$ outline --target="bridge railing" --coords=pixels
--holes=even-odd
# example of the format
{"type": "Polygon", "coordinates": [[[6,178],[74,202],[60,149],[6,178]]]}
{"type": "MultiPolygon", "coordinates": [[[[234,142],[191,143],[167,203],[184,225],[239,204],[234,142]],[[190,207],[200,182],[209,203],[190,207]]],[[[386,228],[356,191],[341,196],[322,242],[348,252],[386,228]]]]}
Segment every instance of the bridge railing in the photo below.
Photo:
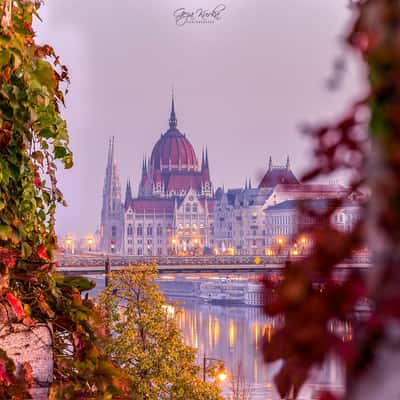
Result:
{"type": "MultiPolygon", "coordinates": [[[[205,256],[165,257],[143,256],[129,256],[107,255],[83,256],[78,255],[62,257],[59,261],[59,266],[104,266],[106,259],[109,257],[111,265],[128,265],[149,264],[153,263],[160,266],[179,265],[244,265],[253,265],[258,264],[262,265],[277,264],[284,264],[289,258],[285,256],[205,256]]],[[[368,255],[358,255],[342,262],[345,264],[370,264],[370,259],[368,255]]],[[[305,256],[292,256],[290,260],[297,260],[305,256]]]]}

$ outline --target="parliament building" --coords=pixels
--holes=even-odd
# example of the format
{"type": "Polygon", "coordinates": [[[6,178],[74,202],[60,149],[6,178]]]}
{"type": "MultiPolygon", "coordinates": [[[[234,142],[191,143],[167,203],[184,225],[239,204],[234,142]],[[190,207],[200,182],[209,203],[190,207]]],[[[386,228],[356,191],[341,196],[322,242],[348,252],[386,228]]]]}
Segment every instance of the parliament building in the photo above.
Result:
{"type": "Polygon", "coordinates": [[[291,170],[289,156],[285,164],[274,165],[270,156],[265,174],[257,186],[253,188],[247,179],[244,187],[235,189],[218,188],[215,192],[212,183],[207,149],[202,151],[200,162],[190,141],[178,128],[173,95],[172,97],[169,126],[153,147],[150,158],[143,161],[140,181],[136,196],[133,196],[131,185],[128,180],[123,200],[114,149],[114,139],[110,140],[103,193],[100,230],[99,250],[108,253],[141,256],[230,255],[269,255],[281,253],[286,245],[285,252],[303,250],[309,243],[305,237],[295,239],[299,228],[298,201],[309,200],[318,208],[328,207],[331,199],[340,198],[349,199],[334,217],[333,223],[340,229],[349,230],[359,219],[359,208],[348,188],[340,185],[326,184],[301,184],[291,170]]]}

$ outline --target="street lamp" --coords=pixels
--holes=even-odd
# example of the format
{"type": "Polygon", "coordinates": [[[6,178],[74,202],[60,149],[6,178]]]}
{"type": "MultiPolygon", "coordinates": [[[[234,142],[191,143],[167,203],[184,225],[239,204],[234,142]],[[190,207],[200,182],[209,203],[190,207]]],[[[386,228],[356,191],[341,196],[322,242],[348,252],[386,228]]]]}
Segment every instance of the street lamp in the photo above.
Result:
{"type": "Polygon", "coordinates": [[[271,248],[267,248],[266,251],[266,255],[268,256],[272,256],[273,254],[273,252],[271,248]]]}
{"type": "Polygon", "coordinates": [[[284,243],[284,241],[282,237],[278,237],[277,239],[278,247],[278,253],[280,256],[282,249],[282,247],[284,243]]]}
{"type": "Polygon", "coordinates": [[[93,240],[94,239],[90,238],[88,240],[88,251],[90,252],[92,248],[93,240]]]}
{"type": "Polygon", "coordinates": [[[300,239],[300,241],[302,245],[301,253],[303,254],[304,253],[304,249],[307,242],[307,238],[304,236],[303,235],[300,239]]]}
{"type": "Polygon", "coordinates": [[[217,368],[218,372],[216,376],[218,380],[222,382],[222,381],[226,380],[227,376],[228,376],[227,372],[224,367],[224,361],[220,359],[210,357],[206,357],[205,353],[203,356],[203,382],[206,382],[206,373],[208,369],[217,365],[217,368]],[[214,364],[212,365],[207,365],[208,362],[214,362],[214,364]]]}

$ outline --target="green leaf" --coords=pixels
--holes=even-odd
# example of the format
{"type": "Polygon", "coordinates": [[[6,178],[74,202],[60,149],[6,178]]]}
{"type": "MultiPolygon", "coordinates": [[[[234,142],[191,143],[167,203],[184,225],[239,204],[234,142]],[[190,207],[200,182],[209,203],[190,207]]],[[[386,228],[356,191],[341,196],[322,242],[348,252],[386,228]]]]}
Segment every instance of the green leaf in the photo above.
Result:
{"type": "Polygon", "coordinates": [[[96,286],[95,282],[89,280],[85,278],[79,277],[65,277],[64,280],[64,284],[68,286],[77,288],[80,292],[85,291],[91,290],[92,289],[96,286]]]}
{"type": "Polygon", "coordinates": [[[67,154],[63,159],[64,166],[67,170],[68,169],[72,168],[73,164],[73,161],[72,154],[67,154]]]}
{"type": "Polygon", "coordinates": [[[0,66],[4,66],[8,64],[10,60],[10,52],[6,50],[2,50],[1,52],[0,50],[0,66]]]}
{"type": "Polygon", "coordinates": [[[56,159],[61,159],[67,155],[67,150],[64,148],[66,147],[56,146],[54,148],[54,155],[56,159]]]}
{"type": "Polygon", "coordinates": [[[31,256],[32,252],[32,248],[31,247],[28,243],[24,242],[23,242],[21,247],[22,253],[22,258],[27,259],[31,256]]]}
{"type": "Polygon", "coordinates": [[[34,74],[36,78],[39,82],[41,84],[49,89],[49,91],[53,92],[56,82],[54,72],[52,67],[50,63],[46,61],[40,60],[39,60],[37,64],[36,71],[35,69],[34,74]]]}
{"type": "Polygon", "coordinates": [[[52,130],[48,128],[43,128],[45,129],[41,129],[39,133],[40,136],[47,139],[50,138],[54,138],[55,136],[55,131],[52,130]]]}
{"type": "Polygon", "coordinates": [[[6,241],[11,238],[12,232],[12,230],[10,226],[6,225],[0,225],[0,239],[6,241]]]}

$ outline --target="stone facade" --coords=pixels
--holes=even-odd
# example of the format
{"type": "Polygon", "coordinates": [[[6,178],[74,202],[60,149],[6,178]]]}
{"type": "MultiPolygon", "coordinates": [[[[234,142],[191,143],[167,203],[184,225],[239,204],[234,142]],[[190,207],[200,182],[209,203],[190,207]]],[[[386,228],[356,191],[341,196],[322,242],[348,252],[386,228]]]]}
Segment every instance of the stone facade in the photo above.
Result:
{"type": "Polygon", "coordinates": [[[110,144],[104,188],[100,235],[100,248],[104,251],[140,256],[150,256],[185,255],[206,254],[213,247],[214,223],[214,207],[215,203],[213,186],[211,181],[207,149],[203,151],[201,165],[188,138],[178,130],[174,99],[172,98],[169,127],[156,143],[148,160],[143,160],[142,172],[137,197],[133,196],[130,182],[127,183],[125,202],[121,202],[121,192],[114,154],[114,140],[110,144]]]}

